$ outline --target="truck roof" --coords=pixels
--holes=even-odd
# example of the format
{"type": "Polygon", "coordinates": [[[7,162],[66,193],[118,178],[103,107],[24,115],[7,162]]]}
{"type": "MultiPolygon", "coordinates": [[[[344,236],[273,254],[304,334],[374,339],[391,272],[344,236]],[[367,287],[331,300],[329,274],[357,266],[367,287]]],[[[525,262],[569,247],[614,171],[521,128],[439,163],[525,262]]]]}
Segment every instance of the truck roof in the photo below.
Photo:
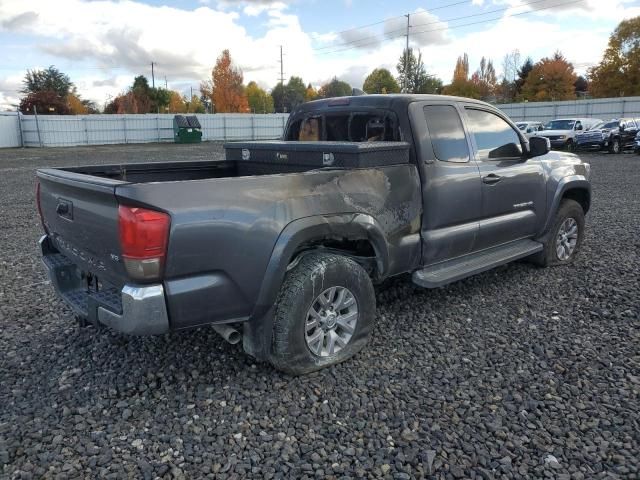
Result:
{"type": "Polygon", "coordinates": [[[496,108],[485,102],[478,100],[461,97],[431,94],[369,94],[365,95],[338,97],[316,100],[302,104],[296,108],[296,112],[314,111],[323,110],[335,107],[354,107],[387,108],[396,109],[417,101],[441,101],[475,103],[481,105],[496,108]]]}

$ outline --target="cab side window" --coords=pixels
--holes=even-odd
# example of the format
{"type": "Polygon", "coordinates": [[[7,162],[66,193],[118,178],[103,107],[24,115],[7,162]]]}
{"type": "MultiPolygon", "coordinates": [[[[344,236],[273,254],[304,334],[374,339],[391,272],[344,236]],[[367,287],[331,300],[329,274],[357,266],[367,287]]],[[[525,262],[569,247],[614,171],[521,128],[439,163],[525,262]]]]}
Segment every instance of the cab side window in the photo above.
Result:
{"type": "Polygon", "coordinates": [[[433,105],[424,107],[424,112],[435,156],[438,160],[448,162],[463,163],[469,161],[469,151],[467,141],[460,117],[455,107],[448,105],[433,105]]]}
{"type": "Polygon", "coordinates": [[[466,111],[470,131],[474,138],[478,151],[479,160],[488,160],[508,158],[517,158],[522,156],[522,147],[519,135],[516,132],[505,120],[493,113],[486,111],[467,108],[466,111]]]}

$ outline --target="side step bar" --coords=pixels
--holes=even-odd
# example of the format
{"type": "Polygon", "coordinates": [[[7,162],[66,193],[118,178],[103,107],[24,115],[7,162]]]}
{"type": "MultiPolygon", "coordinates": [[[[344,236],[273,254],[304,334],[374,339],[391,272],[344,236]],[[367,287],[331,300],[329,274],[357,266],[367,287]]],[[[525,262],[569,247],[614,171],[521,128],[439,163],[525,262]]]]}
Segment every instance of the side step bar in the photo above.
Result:
{"type": "Polygon", "coordinates": [[[527,239],[523,239],[504,245],[461,257],[424,268],[413,273],[412,279],[415,284],[425,288],[435,288],[474,275],[528,256],[541,251],[544,247],[541,243],[527,239]]]}

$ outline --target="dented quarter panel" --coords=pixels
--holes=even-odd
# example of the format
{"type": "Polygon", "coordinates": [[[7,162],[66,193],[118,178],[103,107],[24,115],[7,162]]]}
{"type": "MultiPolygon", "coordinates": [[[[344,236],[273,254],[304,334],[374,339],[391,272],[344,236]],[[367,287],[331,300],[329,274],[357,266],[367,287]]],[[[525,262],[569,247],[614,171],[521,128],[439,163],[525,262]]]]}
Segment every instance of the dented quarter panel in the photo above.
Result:
{"type": "MultiPolygon", "coordinates": [[[[420,250],[419,237],[422,208],[420,181],[416,167],[412,163],[378,168],[341,170],[319,170],[302,173],[190,181],[188,189],[183,182],[171,182],[123,185],[116,188],[116,196],[122,201],[162,209],[171,214],[171,227],[165,273],[169,301],[177,304],[169,307],[174,328],[184,328],[213,321],[245,320],[253,313],[277,239],[289,224],[308,217],[341,216],[348,227],[340,228],[340,222],[326,222],[331,225],[330,234],[338,238],[356,235],[367,238],[364,232],[369,228],[379,232],[371,234],[383,239],[384,256],[388,259],[383,276],[409,271],[419,263],[420,250]],[[202,281],[185,287],[182,278],[193,277],[202,281]],[[231,311],[222,307],[221,303],[232,301],[238,306],[231,311]],[[225,312],[225,318],[212,318],[204,312],[225,312]],[[181,302],[179,293],[189,291],[190,300],[181,302]],[[193,290],[201,290],[202,295],[194,295],[193,290]]],[[[261,299],[267,305],[275,301],[274,295],[261,299]]],[[[273,260],[285,265],[292,259],[284,257],[273,260]]],[[[302,235],[297,241],[303,241],[307,238],[302,235]]]]}

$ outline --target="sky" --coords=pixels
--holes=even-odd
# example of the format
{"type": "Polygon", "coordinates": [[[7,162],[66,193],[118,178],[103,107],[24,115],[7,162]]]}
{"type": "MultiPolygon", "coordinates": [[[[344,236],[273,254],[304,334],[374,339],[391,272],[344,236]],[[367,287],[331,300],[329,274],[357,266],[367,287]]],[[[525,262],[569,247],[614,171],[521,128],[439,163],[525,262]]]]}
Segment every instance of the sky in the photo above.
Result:
{"type": "Polygon", "coordinates": [[[229,49],[234,63],[243,70],[245,83],[253,80],[267,90],[276,85],[280,76],[280,48],[282,44],[285,82],[293,74],[318,87],[335,76],[360,88],[366,75],[375,68],[388,68],[395,75],[395,67],[405,45],[408,13],[410,47],[420,50],[428,73],[450,83],[457,56],[467,52],[472,72],[476,69],[482,56],[492,59],[500,76],[504,54],[518,50],[522,60],[529,56],[535,61],[559,50],[573,63],[580,74],[600,61],[610,34],[621,20],[640,15],[640,0],[319,0],[118,0],[0,0],[0,110],[16,109],[26,71],[54,65],[71,77],[81,97],[93,100],[101,107],[112,97],[126,90],[136,75],[145,74],[151,82],[151,62],[155,63],[155,84],[188,94],[191,88],[196,92],[201,81],[210,77],[212,67],[223,49],[229,49]]]}

